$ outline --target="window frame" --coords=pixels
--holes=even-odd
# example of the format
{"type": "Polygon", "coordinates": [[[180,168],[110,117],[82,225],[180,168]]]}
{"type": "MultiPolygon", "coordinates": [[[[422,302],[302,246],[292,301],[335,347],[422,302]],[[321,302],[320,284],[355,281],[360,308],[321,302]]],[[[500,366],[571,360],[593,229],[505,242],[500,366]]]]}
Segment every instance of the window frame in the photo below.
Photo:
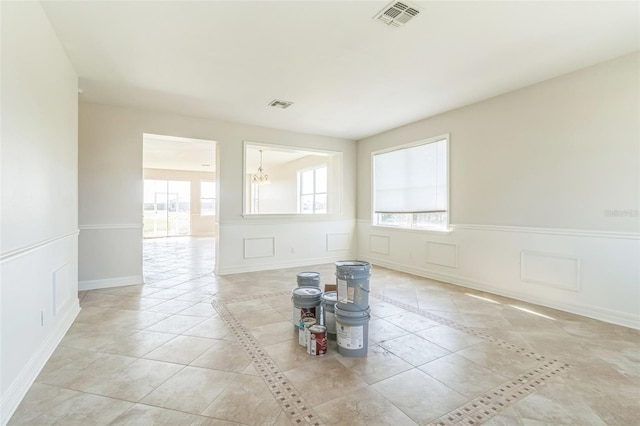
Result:
{"type": "Polygon", "coordinates": [[[451,162],[450,139],[450,133],[440,135],[420,140],[371,152],[371,212],[372,216],[371,221],[371,225],[375,227],[386,228],[409,231],[445,233],[451,232],[450,221],[451,217],[450,198],[450,166],[451,162]],[[413,215],[410,226],[398,226],[382,223],[380,223],[380,215],[385,213],[375,213],[376,182],[375,181],[375,156],[378,155],[411,148],[445,140],[446,152],[446,217],[445,224],[440,226],[426,227],[422,227],[416,226],[416,215],[421,214],[431,214],[429,213],[396,213],[406,215],[413,215]]]}
{"type": "Polygon", "coordinates": [[[344,160],[345,154],[344,150],[334,149],[314,148],[295,144],[287,145],[256,141],[244,140],[242,152],[242,218],[256,220],[282,220],[287,222],[294,221],[318,221],[341,217],[344,213],[344,207],[345,185],[344,181],[345,171],[344,160]],[[296,212],[281,212],[255,213],[251,212],[250,189],[248,185],[247,149],[258,149],[258,147],[277,151],[294,152],[299,151],[322,154],[332,159],[326,162],[333,164],[328,168],[331,173],[328,177],[328,186],[327,190],[328,198],[327,205],[332,207],[326,213],[318,214],[304,214],[296,212]]]}
{"type": "Polygon", "coordinates": [[[297,213],[303,215],[327,215],[330,209],[328,192],[329,186],[328,171],[329,173],[328,162],[311,167],[297,170],[297,184],[298,188],[297,193],[297,213]],[[302,174],[313,170],[313,192],[302,194],[302,174]],[[316,192],[316,174],[318,169],[324,169],[326,178],[325,187],[325,192],[316,192]],[[302,211],[302,197],[312,195],[313,199],[312,206],[312,212],[306,213],[302,211]],[[325,195],[325,204],[326,204],[324,212],[316,212],[316,195],[325,195]]]}
{"type": "Polygon", "coordinates": [[[217,196],[211,197],[203,197],[203,183],[209,183],[213,184],[214,188],[214,193],[216,189],[216,181],[214,180],[200,179],[200,189],[199,193],[200,197],[199,196],[200,204],[200,217],[209,217],[216,216],[217,196]],[[213,213],[207,214],[203,214],[203,200],[213,200],[214,209],[213,207],[213,213]]]}

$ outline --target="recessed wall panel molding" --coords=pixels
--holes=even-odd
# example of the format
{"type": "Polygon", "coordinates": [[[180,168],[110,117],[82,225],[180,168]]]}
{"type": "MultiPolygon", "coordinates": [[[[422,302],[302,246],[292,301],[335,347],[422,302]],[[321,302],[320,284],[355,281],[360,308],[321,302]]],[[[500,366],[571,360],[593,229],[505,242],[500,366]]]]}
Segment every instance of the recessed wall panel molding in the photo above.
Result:
{"type": "Polygon", "coordinates": [[[529,251],[521,251],[521,280],[528,283],[542,284],[568,290],[576,291],[580,291],[580,259],[576,257],[541,252],[529,251]]]}
{"type": "Polygon", "coordinates": [[[327,252],[336,251],[342,251],[350,249],[350,233],[336,233],[334,234],[327,234],[327,252]]]}
{"type": "Polygon", "coordinates": [[[69,291],[72,286],[70,266],[69,263],[65,263],[65,264],[53,272],[52,277],[52,310],[53,316],[57,315],[63,305],[66,303],[70,296],[69,291]]]}
{"type": "Polygon", "coordinates": [[[390,254],[390,237],[386,236],[377,235],[371,234],[369,243],[369,251],[373,253],[388,255],[390,254]]]}
{"type": "Polygon", "coordinates": [[[269,257],[275,257],[275,237],[264,237],[262,238],[244,238],[244,258],[247,259],[269,257]]]}
{"type": "Polygon", "coordinates": [[[443,243],[427,241],[426,246],[426,262],[428,263],[445,266],[453,268],[457,268],[457,245],[448,243],[443,243]]]}

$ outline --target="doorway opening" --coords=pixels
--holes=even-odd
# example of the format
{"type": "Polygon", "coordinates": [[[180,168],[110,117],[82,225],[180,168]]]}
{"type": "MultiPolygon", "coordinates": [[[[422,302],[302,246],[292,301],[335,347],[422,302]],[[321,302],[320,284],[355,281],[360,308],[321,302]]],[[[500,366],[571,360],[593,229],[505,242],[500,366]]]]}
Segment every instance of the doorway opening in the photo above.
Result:
{"type": "MultiPolygon", "coordinates": [[[[172,262],[154,262],[152,258],[161,257],[157,247],[170,247],[173,253],[188,251],[195,247],[204,248],[215,247],[217,208],[216,141],[144,133],[143,138],[143,252],[145,276],[148,264],[155,263],[153,275],[160,273],[163,266],[177,268],[172,262]]],[[[212,273],[215,262],[211,262],[205,268],[212,273]]]]}

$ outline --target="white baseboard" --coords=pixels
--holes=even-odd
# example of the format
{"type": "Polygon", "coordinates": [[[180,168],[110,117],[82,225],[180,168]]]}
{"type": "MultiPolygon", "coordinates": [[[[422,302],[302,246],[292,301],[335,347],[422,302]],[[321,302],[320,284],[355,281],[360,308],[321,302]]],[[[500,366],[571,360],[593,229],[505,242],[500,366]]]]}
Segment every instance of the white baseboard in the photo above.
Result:
{"type": "Polygon", "coordinates": [[[78,286],[78,290],[81,291],[98,289],[143,284],[143,276],[127,276],[125,277],[120,277],[105,279],[95,280],[91,280],[79,281],[78,286]]]}
{"type": "Polygon", "coordinates": [[[408,273],[456,285],[486,292],[515,299],[522,301],[587,317],[618,325],[636,329],[640,329],[640,317],[625,313],[588,305],[572,303],[559,302],[542,298],[533,297],[527,294],[507,290],[476,281],[452,275],[439,273],[425,268],[418,268],[414,266],[392,262],[372,256],[365,256],[363,260],[367,260],[373,264],[390,269],[408,273]]]}
{"type": "Polygon", "coordinates": [[[46,338],[38,350],[34,354],[7,390],[0,400],[0,424],[5,426],[30,388],[42,369],[49,359],[66,333],[80,311],[79,302],[77,298],[73,298],[66,306],[57,325],[46,338]]]}
{"type": "Polygon", "coordinates": [[[277,262],[266,264],[261,264],[239,265],[216,269],[215,273],[218,275],[227,275],[239,273],[254,272],[269,270],[282,269],[332,263],[347,258],[354,258],[348,254],[345,254],[341,256],[334,255],[315,258],[310,258],[292,261],[277,262]]]}

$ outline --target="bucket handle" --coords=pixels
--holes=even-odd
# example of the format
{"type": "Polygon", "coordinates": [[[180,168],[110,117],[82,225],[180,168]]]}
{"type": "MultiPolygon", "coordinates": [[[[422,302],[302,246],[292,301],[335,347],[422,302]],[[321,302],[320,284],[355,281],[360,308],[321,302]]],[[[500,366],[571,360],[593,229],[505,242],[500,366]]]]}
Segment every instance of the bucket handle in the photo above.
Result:
{"type": "Polygon", "coordinates": [[[363,291],[367,293],[370,293],[370,290],[368,290],[363,287],[362,286],[360,283],[357,283],[358,287],[363,291]]]}

